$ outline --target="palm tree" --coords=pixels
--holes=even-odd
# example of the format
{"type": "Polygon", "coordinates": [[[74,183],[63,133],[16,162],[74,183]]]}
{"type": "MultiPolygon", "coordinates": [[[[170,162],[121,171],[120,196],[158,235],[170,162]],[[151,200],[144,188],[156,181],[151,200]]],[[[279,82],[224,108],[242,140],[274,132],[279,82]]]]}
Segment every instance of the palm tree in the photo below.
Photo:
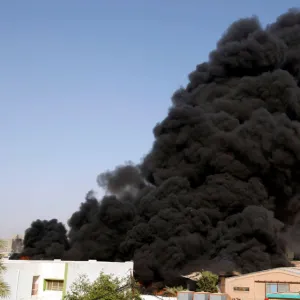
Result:
{"type": "MultiPolygon", "coordinates": [[[[9,286],[5,283],[1,275],[2,272],[5,271],[5,267],[2,261],[2,257],[0,253],[0,298],[5,298],[9,296],[10,290],[9,286]]],[[[4,243],[1,239],[0,242],[0,249],[3,248],[4,243]]]]}

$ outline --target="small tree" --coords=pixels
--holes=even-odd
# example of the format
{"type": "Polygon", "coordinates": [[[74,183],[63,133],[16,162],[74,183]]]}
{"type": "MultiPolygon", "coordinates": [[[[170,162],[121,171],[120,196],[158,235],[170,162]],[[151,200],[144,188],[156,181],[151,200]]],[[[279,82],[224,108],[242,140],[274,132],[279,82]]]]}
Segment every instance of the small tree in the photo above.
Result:
{"type": "Polygon", "coordinates": [[[65,300],[141,300],[139,293],[135,285],[133,286],[131,278],[125,280],[121,280],[114,278],[110,275],[106,275],[102,273],[94,282],[90,282],[86,276],[82,275],[71,285],[70,290],[65,297],[65,300]]]}
{"type": "MultiPolygon", "coordinates": [[[[8,297],[10,293],[10,289],[9,287],[4,281],[1,275],[5,270],[6,269],[2,261],[2,257],[3,258],[0,254],[0,298],[4,298],[8,297]]],[[[1,239],[0,241],[0,249],[3,248],[4,244],[4,243],[1,239]]]]}
{"type": "Polygon", "coordinates": [[[204,271],[202,272],[202,276],[198,281],[197,283],[198,289],[196,290],[200,291],[214,293],[218,292],[217,283],[218,285],[218,276],[208,271],[204,271]]]}

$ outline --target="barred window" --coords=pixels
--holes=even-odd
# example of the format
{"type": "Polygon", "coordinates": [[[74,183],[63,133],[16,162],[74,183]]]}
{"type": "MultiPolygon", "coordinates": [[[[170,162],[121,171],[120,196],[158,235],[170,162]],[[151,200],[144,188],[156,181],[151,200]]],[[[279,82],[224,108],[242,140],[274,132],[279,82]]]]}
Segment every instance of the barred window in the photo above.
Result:
{"type": "Polygon", "coordinates": [[[63,286],[64,282],[63,280],[50,280],[46,279],[45,282],[46,282],[45,286],[45,290],[54,291],[61,291],[63,290],[63,286]]]}

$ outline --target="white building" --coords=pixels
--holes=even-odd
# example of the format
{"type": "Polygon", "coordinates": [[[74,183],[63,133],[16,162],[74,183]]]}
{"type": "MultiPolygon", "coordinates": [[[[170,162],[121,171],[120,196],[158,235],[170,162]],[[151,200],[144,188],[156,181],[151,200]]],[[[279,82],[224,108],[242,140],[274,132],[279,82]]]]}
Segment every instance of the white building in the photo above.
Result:
{"type": "Polygon", "coordinates": [[[108,262],[86,261],[62,261],[58,260],[50,261],[11,260],[5,260],[4,263],[6,270],[3,274],[3,279],[10,286],[11,290],[10,296],[5,299],[12,300],[61,300],[69,289],[71,285],[79,276],[83,274],[87,275],[90,280],[93,281],[99,276],[101,272],[121,278],[127,277],[133,269],[133,262],[108,262]]]}

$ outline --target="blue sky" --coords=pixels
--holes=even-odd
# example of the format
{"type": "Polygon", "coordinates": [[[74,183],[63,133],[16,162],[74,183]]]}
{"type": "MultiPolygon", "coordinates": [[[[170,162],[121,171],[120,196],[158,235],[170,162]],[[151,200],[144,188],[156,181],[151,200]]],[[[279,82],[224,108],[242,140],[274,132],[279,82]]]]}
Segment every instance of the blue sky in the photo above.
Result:
{"type": "Polygon", "coordinates": [[[0,149],[0,191],[2,208],[0,212],[0,237],[8,237],[13,234],[21,233],[37,218],[46,219],[55,217],[65,222],[78,207],[90,189],[97,189],[96,176],[101,172],[130,160],[137,162],[147,153],[153,142],[152,127],[166,116],[172,93],[187,82],[187,76],[198,64],[205,60],[228,25],[240,17],[258,15],[263,25],[273,21],[289,8],[299,5],[298,1],[254,0],[250,1],[150,0],[138,0],[114,1],[110,0],[80,1],[73,0],[57,1],[12,1],[0,2],[0,36],[1,40],[0,61],[0,137],[2,142],[0,149]]]}

